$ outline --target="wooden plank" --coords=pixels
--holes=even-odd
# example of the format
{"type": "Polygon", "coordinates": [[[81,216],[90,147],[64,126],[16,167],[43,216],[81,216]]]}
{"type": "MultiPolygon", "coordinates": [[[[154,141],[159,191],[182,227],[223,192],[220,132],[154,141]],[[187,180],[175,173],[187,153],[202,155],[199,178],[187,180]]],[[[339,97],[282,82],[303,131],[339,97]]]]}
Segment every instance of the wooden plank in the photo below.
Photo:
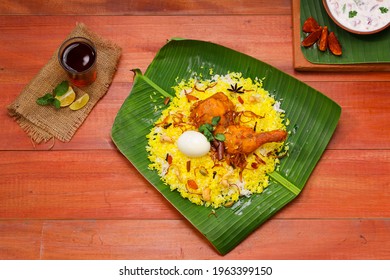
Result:
{"type": "Polygon", "coordinates": [[[89,16],[77,18],[67,16],[49,17],[38,17],[32,16],[27,18],[18,16],[0,17],[0,40],[4,46],[0,56],[1,61],[8,62],[2,66],[1,81],[5,83],[28,83],[50,58],[74,26],[77,21],[82,21],[92,30],[105,38],[110,39],[123,48],[123,53],[114,82],[129,82],[130,69],[139,68],[144,72],[160,48],[171,38],[178,37],[215,42],[253,56],[266,62],[281,68],[291,68],[291,60],[286,60],[283,55],[291,54],[291,46],[286,42],[286,38],[291,38],[289,19],[289,15],[277,16],[250,16],[240,17],[234,16],[200,17],[191,16],[187,17],[176,16],[168,17],[95,17],[89,16]],[[238,26],[247,31],[243,32],[232,31],[238,26]],[[278,49],[280,53],[275,56],[274,49],[278,49]],[[16,35],[14,29],[21,29],[16,35]],[[39,29],[33,27],[39,25],[39,29]],[[25,48],[26,44],[30,48],[25,48]],[[261,43],[267,41],[267,44],[261,43]]]}
{"type": "Polygon", "coordinates": [[[298,1],[280,0],[209,1],[203,0],[160,1],[151,5],[149,1],[114,1],[94,0],[93,4],[77,1],[4,0],[0,2],[0,84],[2,91],[0,102],[3,111],[0,115],[0,241],[0,259],[306,259],[390,259],[390,210],[387,205],[390,200],[390,149],[388,141],[390,134],[387,130],[389,101],[387,95],[390,78],[390,72],[353,72],[295,71],[295,45],[298,19],[290,6],[298,1]],[[110,129],[116,114],[132,87],[132,68],[139,68],[144,72],[159,49],[172,37],[190,38],[214,42],[247,54],[270,64],[318,89],[341,105],[343,110],[339,125],[328,147],[300,196],[258,229],[225,257],[220,256],[202,235],[161,196],[116,149],[110,138],[110,129]],[[5,108],[48,60],[77,22],[84,22],[96,33],[121,45],[123,52],[117,73],[107,95],[100,101],[70,143],[55,142],[53,151],[47,151],[53,143],[34,148],[25,134],[7,115],[5,108]]]}
{"type": "MultiPolygon", "coordinates": [[[[12,152],[0,152],[0,218],[15,219],[23,218],[36,219],[92,219],[96,217],[103,219],[184,219],[138,172],[129,162],[116,151],[106,150],[92,151],[12,152]]],[[[390,173],[390,150],[327,150],[321,159],[300,196],[278,214],[277,218],[337,218],[341,219],[390,217],[390,209],[387,204],[390,199],[390,173]]]]}
{"type": "Polygon", "coordinates": [[[362,71],[366,72],[371,71],[390,71],[390,63],[377,63],[355,64],[317,64],[309,62],[304,56],[301,50],[301,39],[300,32],[301,28],[300,23],[300,0],[292,0],[293,26],[293,43],[294,55],[293,59],[294,63],[294,68],[299,71],[362,71]]]}
{"type": "Polygon", "coordinates": [[[0,186],[0,218],[45,218],[56,219],[91,218],[95,217],[104,218],[137,218],[142,217],[146,219],[161,217],[170,218],[182,218],[174,209],[139,173],[117,150],[105,151],[98,151],[94,150],[84,152],[78,151],[65,153],[61,151],[45,152],[11,152],[7,153],[1,152],[0,167],[0,175],[1,179],[0,186]]]}
{"type": "Polygon", "coordinates": [[[332,99],[342,107],[341,117],[334,135],[327,149],[390,149],[390,142],[386,139],[390,139],[390,131],[383,129],[388,121],[388,108],[390,108],[390,100],[387,95],[390,80],[384,83],[376,82],[361,82],[357,81],[353,82],[309,82],[308,84],[332,99]]]}
{"type": "Polygon", "coordinates": [[[42,229],[43,222],[41,221],[18,220],[18,221],[5,220],[0,220],[0,260],[13,260],[22,259],[27,260],[40,258],[42,241],[41,243],[42,233],[42,229]]]}
{"type": "Polygon", "coordinates": [[[0,221],[0,259],[148,259],[300,259],[388,259],[390,255],[390,242],[388,238],[390,225],[390,221],[386,219],[364,220],[360,219],[344,220],[287,220],[275,219],[264,224],[225,257],[220,256],[212,247],[205,238],[190,226],[186,221],[170,220],[166,221],[152,220],[89,220],[83,221],[75,220],[21,221],[0,221]],[[25,226],[20,225],[25,222],[25,226]]]}
{"type": "Polygon", "coordinates": [[[390,170],[390,155],[389,150],[382,151],[378,150],[328,150],[323,155],[308,181],[302,193],[293,202],[277,215],[277,217],[288,218],[325,218],[329,217],[334,218],[360,218],[389,217],[390,211],[386,210],[390,196],[389,185],[390,187],[390,176],[387,171],[390,170]]]}
{"type": "Polygon", "coordinates": [[[73,29],[76,22],[84,22],[95,32],[102,36],[115,42],[123,48],[123,52],[117,72],[114,78],[114,82],[129,83],[132,76],[131,69],[138,68],[144,72],[160,48],[165,44],[166,40],[175,37],[181,37],[209,41],[220,44],[246,54],[270,64],[304,81],[343,81],[347,80],[364,81],[390,81],[390,72],[338,73],[302,73],[294,71],[291,26],[291,15],[275,16],[257,16],[249,15],[244,17],[231,16],[203,17],[192,16],[184,17],[176,16],[166,17],[162,16],[132,17],[103,16],[99,17],[87,16],[78,17],[66,16],[31,16],[27,17],[19,16],[0,16],[0,41],[2,48],[0,55],[0,84],[14,85],[20,89],[32,79],[50,58],[69,32],[73,29]],[[237,26],[246,32],[237,32],[237,26]]]}
{"type": "Polygon", "coordinates": [[[211,15],[232,14],[236,15],[259,14],[289,14],[291,10],[291,1],[287,0],[275,0],[271,2],[267,0],[245,0],[241,1],[229,0],[215,0],[211,2],[206,0],[187,0],[165,1],[146,1],[142,0],[124,1],[112,1],[96,0],[89,4],[83,2],[71,0],[71,1],[58,0],[54,2],[50,1],[30,0],[31,1],[17,0],[4,0],[0,2],[0,14],[3,15],[195,15],[211,15]]]}

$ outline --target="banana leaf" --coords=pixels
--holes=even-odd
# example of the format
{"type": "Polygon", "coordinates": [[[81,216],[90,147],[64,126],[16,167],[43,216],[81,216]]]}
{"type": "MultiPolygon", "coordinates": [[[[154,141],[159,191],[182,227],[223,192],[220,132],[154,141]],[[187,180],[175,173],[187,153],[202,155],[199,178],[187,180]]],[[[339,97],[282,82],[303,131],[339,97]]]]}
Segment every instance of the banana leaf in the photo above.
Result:
{"type": "Polygon", "coordinates": [[[373,63],[386,63],[390,62],[390,27],[378,33],[369,35],[362,35],[354,34],[344,30],[334,23],[327,13],[323,5],[322,1],[304,0],[300,0],[300,22],[301,26],[300,31],[301,37],[301,41],[307,36],[302,30],[303,23],[310,16],[314,17],[321,26],[328,26],[329,31],[333,31],[336,35],[342,47],[343,53],[340,57],[332,55],[329,50],[323,52],[318,49],[316,45],[308,48],[300,47],[305,58],[312,63],[319,64],[350,64],[373,63]]]}
{"type": "Polygon", "coordinates": [[[220,254],[224,255],[229,252],[262,224],[299,195],[325,149],[337,125],[342,109],[334,102],[316,90],[275,68],[251,57],[219,45],[204,41],[173,39],[161,48],[144,74],[137,70],[132,89],[116,116],[112,129],[112,139],[119,150],[148,181],[197,229],[204,235],[220,254]],[[163,184],[156,171],[148,170],[149,160],[145,147],[147,143],[146,136],[161,113],[149,96],[170,96],[174,94],[172,87],[180,80],[189,78],[194,71],[206,78],[210,77],[209,68],[216,74],[225,74],[229,72],[241,72],[245,78],[265,77],[263,87],[273,94],[277,100],[281,100],[286,113],[286,118],[290,119],[289,155],[281,160],[279,171],[270,174],[271,182],[263,193],[242,199],[231,208],[219,208],[215,210],[202,206],[198,206],[181,197],[177,191],[170,191],[169,187],[163,184]]]}

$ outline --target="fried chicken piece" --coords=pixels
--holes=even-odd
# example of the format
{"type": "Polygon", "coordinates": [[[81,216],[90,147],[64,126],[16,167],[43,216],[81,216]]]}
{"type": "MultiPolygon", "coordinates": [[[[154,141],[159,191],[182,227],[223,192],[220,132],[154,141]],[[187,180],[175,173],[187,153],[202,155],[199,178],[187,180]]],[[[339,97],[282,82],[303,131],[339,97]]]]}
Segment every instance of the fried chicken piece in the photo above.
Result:
{"type": "Polygon", "coordinates": [[[211,123],[213,118],[217,116],[222,117],[214,131],[214,135],[221,133],[225,135],[224,147],[226,153],[234,155],[235,154],[248,154],[254,151],[263,144],[270,142],[280,142],[285,140],[287,136],[287,131],[277,130],[260,133],[256,133],[252,128],[237,124],[234,123],[235,110],[235,106],[231,100],[222,92],[218,92],[204,100],[197,102],[191,110],[190,118],[194,123],[198,127],[206,123],[211,123]]]}
{"type": "Polygon", "coordinates": [[[198,102],[194,106],[191,111],[190,118],[194,123],[198,127],[203,124],[207,123],[211,123],[213,117],[217,116],[221,117],[219,124],[221,126],[226,126],[230,124],[232,120],[233,113],[235,109],[235,106],[231,100],[222,92],[219,92],[203,100],[198,102]]]}
{"type": "Polygon", "coordinates": [[[287,132],[282,130],[275,130],[261,133],[255,132],[252,128],[240,125],[230,125],[225,128],[221,127],[217,127],[216,133],[223,133],[226,138],[224,142],[226,152],[229,154],[248,154],[254,151],[261,146],[266,143],[273,142],[281,142],[285,140],[287,136],[287,132]]]}

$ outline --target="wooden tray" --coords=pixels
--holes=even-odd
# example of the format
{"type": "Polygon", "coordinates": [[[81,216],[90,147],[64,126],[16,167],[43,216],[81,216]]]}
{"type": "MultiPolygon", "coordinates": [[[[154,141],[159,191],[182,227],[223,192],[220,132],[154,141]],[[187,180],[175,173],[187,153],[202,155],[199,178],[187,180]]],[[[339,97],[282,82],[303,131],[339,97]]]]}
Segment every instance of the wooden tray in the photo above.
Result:
{"type": "Polygon", "coordinates": [[[353,64],[315,64],[308,61],[304,56],[301,50],[300,33],[301,26],[300,25],[300,0],[292,0],[292,9],[293,31],[293,62],[294,68],[298,71],[390,71],[390,63],[375,63],[353,64]]]}

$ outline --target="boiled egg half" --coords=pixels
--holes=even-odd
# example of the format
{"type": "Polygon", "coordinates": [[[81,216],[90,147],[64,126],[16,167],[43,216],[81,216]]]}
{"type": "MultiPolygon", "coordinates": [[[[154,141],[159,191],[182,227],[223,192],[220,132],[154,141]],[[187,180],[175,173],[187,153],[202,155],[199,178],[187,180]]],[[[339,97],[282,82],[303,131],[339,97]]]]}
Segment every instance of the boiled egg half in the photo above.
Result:
{"type": "Polygon", "coordinates": [[[188,130],[190,131],[186,131],[178,138],[177,142],[177,146],[180,151],[184,154],[189,157],[200,157],[207,154],[209,151],[211,147],[210,143],[207,139],[202,133],[196,131],[188,130]]]}

